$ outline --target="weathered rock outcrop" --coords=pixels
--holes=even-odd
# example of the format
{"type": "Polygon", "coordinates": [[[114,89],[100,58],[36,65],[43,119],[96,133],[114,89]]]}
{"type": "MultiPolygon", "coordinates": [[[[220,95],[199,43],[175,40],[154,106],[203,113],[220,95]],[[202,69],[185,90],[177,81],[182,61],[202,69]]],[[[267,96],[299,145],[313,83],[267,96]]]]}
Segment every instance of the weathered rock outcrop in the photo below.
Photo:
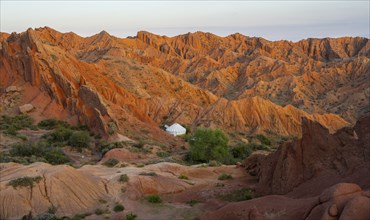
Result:
{"type": "Polygon", "coordinates": [[[57,166],[52,166],[48,164],[41,163],[37,163],[27,166],[20,165],[12,163],[1,164],[0,201],[1,199],[0,219],[19,219],[31,211],[35,214],[45,212],[52,206],[57,207],[57,214],[72,215],[86,211],[89,211],[99,204],[99,199],[103,199],[109,196],[102,181],[98,178],[87,175],[71,167],[63,165],[57,166]],[[32,187],[17,187],[16,189],[8,185],[10,180],[27,176],[32,177],[40,176],[42,179],[32,187]]]}
{"type": "Polygon", "coordinates": [[[370,170],[370,114],[359,120],[353,128],[344,128],[333,134],[329,134],[328,130],[317,123],[304,119],[302,127],[302,139],[284,144],[275,152],[257,161],[248,158],[245,165],[255,174],[257,171],[259,177],[259,181],[256,190],[259,194],[285,194],[289,193],[302,196],[317,195],[325,188],[337,183],[346,181],[356,183],[366,189],[370,188],[370,178],[367,174],[370,170]],[[258,163],[258,168],[252,165],[258,163]]]}
{"type": "Polygon", "coordinates": [[[307,198],[291,198],[284,196],[280,196],[272,195],[259,198],[248,201],[233,203],[227,205],[214,212],[203,215],[200,219],[203,220],[212,219],[225,220],[229,219],[242,220],[267,220],[271,219],[278,220],[291,220],[296,219],[313,220],[317,219],[328,220],[348,220],[352,219],[361,220],[365,220],[370,218],[370,212],[369,208],[370,204],[370,200],[369,191],[363,191],[357,184],[344,183],[340,183],[326,189],[319,196],[307,198]]]}
{"type": "Polygon", "coordinates": [[[111,168],[99,165],[87,165],[78,169],[65,165],[54,166],[43,163],[34,163],[26,166],[14,163],[0,163],[0,219],[19,219],[31,212],[33,216],[42,213],[47,212],[49,208],[54,207],[57,209],[56,215],[60,217],[65,216],[72,216],[83,213],[92,213],[98,208],[106,210],[109,204],[123,203],[126,208],[145,217],[146,215],[140,212],[140,207],[134,204],[145,196],[153,194],[157,194],[161,195],[179,193],[191,188],[196,188],[210,184],[216,184],[218,176],[222,173],[230,173],[233,177],[238,178],[246,175],[243,169],[237,169],[233,166],[212,167],[204,168],[186,166],[170,163],[161,163],[148,165],[143,168],[133,167],[119,167],[111,168]],[[34,182],[33,187],[27,186],[18,186],[16,189],[8,183],[21,177],[39,177],[42,179],[38,182],[34,182]],[[127,182],[122,182],[118,180],[122,174],[126,174],[128,178],[127,182]],[[189,180],[178,179],[179,175],[185,175],[191,179],[189,180]]]}

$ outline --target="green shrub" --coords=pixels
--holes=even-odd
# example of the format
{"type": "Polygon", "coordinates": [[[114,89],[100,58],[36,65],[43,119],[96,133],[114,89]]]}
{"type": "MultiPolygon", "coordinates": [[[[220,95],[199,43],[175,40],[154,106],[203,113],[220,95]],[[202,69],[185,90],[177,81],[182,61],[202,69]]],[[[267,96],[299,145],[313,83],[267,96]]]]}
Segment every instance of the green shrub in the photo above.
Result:
{"type": "Polygon", "coordinates": [[[254,194],[253,190],[247,188],[243,189],[237,190],[229,194],[221,196],[221,200],[222,199],[226,201],[232,202],[236,202],[240,201],[249,200],[254,198],[254,194]]]}
{"type": "Polygon", "coordinates": [[[39,156],[43,154],[45,147],[46,146],[42,145],[38,146],[39,145],[29,142],[25,143],[18,143],[11,146],[10,154],[13,156],[19,156],[23,157],[35,155],[35,156],[39,156]]]}
{"type": "Polygon", "coordinates": [[[27,136],[20,134],[18,134],[14,135],[24,141],[27,141],[28,140],[27,136]]]}
{"type": "MultiPolygon", "coordinates": [[[[77,214],[70,219],[71,220],[81,220],[85,218],[86,218],[86,217],[91,215],[91,213],[80,213],[82,214],[77,214]]],[[[66,220],[68,220],[67,218],[66,220]]]]}
{"type": "Polygon", "coordinates": [[[177,178],[181,179],[185,179],[188,180],[189,179],[186,175],[182,174],[177,178]]]}
{"type": "Polygon", "coordinates": [[[97,215],[102,215],[104,212],[102,209],[98,208],[94,210],[96,211],[94,213],[97,215]]]}
{"type": "Polygon", "coordinates": [[[258,134],[257,136],[256,134],[256,138],[264,145],[271,146],[272,143],[270,139],[269,139],[263,135],[262,134],[258,134]]]}
{"type": "Polygon", "coordinates": [[[32,219],[35,220],[58,220],[57,216],[55,214],[47,213],[42,213],[37,215],[32,219]]]}
{"type": "Polygon", "coordinates": [[[56,214],[58,208],[53,205],[52,206],[48,208],[47,213],[54,214],[56,214]]]}
{"type": "Polygon", "coordinates": [[[54,54],[52,54],[50,55],[53,60],[56,61],[58,60],[58,57],[54,54]]]}
{"type": "Polygon", "coordinates": [[[140,173],[139,174],[139,175],[148,176],[156,176],[158,175],[154,172],[142,172],[140,173]]]}
{"type": "Polygon", "coordinates": [[[9,185],[16,189],[18,187],[28,187],[32,188],[34,185],[34,183],[37,183],[41,181],[42,177],[41,176],[37,176],[35,177],[23,177],[11,180],[8,184],[9,185]]]}
{"type": "Polygon", "coordinates": [[[89,131],[89,129],[87,125],[79,124],[76,126],[72,126],[71,129],[73,130],[88,131],[89,131]]]}
{"type": "Polygon", "coordinates": [[[90,136],[88,132],[86,131],[75,131],[69,138],[69,144],[73,147],[81,148],[88,147],[89,145],[90,140],[90,136]]]}
{"type": "Polygon", "coordinates": [[[124,182],[128,182],[129,178],[127,175],[128,174],[124,174],[120,175],[120,176],[118,181],[123,183],[124,182]]]}
{"type": "Polygon", "coordinates": [[[134,144],[133,147],[140,149],[142,149],[145,145],[146,144],[142,141],[138,141],[140,142],[134,144]]]}
{"type": "Polygon", "coordinates": [[[119,204],[115,205],[115,207],[113,209],[114,212],[120,212],[124,210],[124,206],[120,204],[119,204]]]}
{"type": "Polygon", "coordinates": [[[264,150],[268,151],[271,150],[270,147],[263,145],[253,145],[253,150],[264,150]]]}
{"type": "Polygon", "coordinates": [[[64,153],[60,148],[52,148],[45,152],[44,158],[51,164],[55,165],[60,164],[64,164],[70,162],[70,160],[64,153]]]}
{"type": "Polygon", "coordinates": [[[7,127],[4,132],[4,133],[9,135],[16,136],[17,134],[17,130],[19,130],[12,126],[8,127],[7,127]]]}
{"type": "Polygon", "coordinates": [[[11,146],[9,161],[24,163],[25,164],[39,161],[42,162],[47,162],[54,165],[59,164],[64,164],[70,162],[69,158],[68,158],[60,148],[56,147],[52,147],[47,141],[43,139],[33,143],[32,142],[22,143],[15,144],[11,146]],[[19,161],[19,157],[23,157],[24,161],[19,161]]]}
{"type": "Polygon", "coordinates": [[[40,122],[39,122],[37,126],[42,129],[50,130],[59,127],[69,128],[70,126],[67,122],[54,119],[46,119],[40,122]]]}
{"type": "Polygon", "coordinates": [[[146,200],[151,203],[160,203],[162,202],[161,198],[157,195],[150,195],[146,197],[146,200]]]}
{"type": "Polygon", "coordinates": [[[156,153],[157,156],[162,158],[167,157],[171,156],[169,155],[171,154],[165,151],[160,151],[156,153]]]}
{"type": "Polygon", "coordinates": [[[108,134],[111,135],[115,134],[116,133],[118,129],[116,125],[117,124],[113,122],[109,122],[108,125],[108,134]]]}
{"type": "Polygon", "coordinates": [[[103,199],[99,199],[98,201],[100,202],[98,203],[105,204],[107,203],[107,201],[103,199]]]}
{"type": "Polygon", "coordinates": [[[126,215],[124,220],[135,220],[137,217],[137,215],[131,212],[132,213],[130,213],[126,215]]]}
{"type": "Polygon", "coordinates": [[[200,202],[196,200],[191,200],[185,203],[191,206],[193,206],[197,204],[198,203],[200,202]]]}
{"type": "Polygon", "coordinates": [[[109,159],[103,163],[105,166],[109,167],[113,167],[119,163],[119,161],[118,160],[114,158],[111,158],[109,159]]]}
{"type": "Polygon", "coordinates": [[[100,143],[100,152],[101,150],[102,154],[104,154],[110,150],[113,149],[118,148],[122,148],[128,146],[128,142],[123,141],[117,142],[109,143],[103,140],[100,143]]]}
{"type": "Polygon", "coordinates": [[[237,144],[231,148],[231,152],[234,158],[243,159],[249,156],[250,156],[253,151],[253,149],[251,145],[247,144],[237,144]]]}
{"type": "Polygon", "coordinates": [[[194,136],[189,140],[190,146],[190,156],[191,160],[198,162],[207,162],[211,160],[215,160],[227,164],[234,163],[231,153],[229,151],[227,143],[228,143],[228,139],[224,133],[218,129],[214,130],[201,128],[196,130],[194,136]]]}
{"type": "Polygon", "coordinates": [[[48,133],[44,135],[43,136],[43,137],[51,142],[64,142],[68,141],[72,134],[73,134],[73,130],[72,130],[68,128],[62,127],[58,127],[55,131],[48,133]]]}
{"type": "Polygon", "coordinates": [[[218,178],[218,180],[229,180],[234,178],[230,175],[230,174],[222,173],[218,178]]]}
{"type": "Polygon", "coordinates": [[[0,130],[4,130],[2,131],[6,134],[13,135],[15,136],[16,135],[18,130],[26,128],[31,128],[33,124],[34,120],[30,116],[25,114],[20,114],[22,115],[13,116],[15,117],[7,116],[3,115],[0,120],[0,130]]]}

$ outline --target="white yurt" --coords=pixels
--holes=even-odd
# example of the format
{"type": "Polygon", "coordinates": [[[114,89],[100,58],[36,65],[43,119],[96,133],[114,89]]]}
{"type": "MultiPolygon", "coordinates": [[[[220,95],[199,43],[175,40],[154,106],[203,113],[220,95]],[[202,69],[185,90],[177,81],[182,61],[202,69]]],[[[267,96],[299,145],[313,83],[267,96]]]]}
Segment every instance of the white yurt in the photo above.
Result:
{"type": "Polygon", "coordinates": [[[172,124],[174,125],[169,126],[165,126],[166,128],[166,132],[175,136],[182,135],[186,134],[186,129],[184,127],[177,123],[172,124]]]}

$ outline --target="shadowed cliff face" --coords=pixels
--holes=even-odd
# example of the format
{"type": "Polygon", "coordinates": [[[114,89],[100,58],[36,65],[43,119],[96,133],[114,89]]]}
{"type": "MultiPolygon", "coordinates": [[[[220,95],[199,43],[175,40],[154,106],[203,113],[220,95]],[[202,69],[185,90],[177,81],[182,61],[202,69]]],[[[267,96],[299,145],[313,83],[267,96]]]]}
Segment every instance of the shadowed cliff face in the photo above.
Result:
{"type": "Polygon", "coordinates": [[[103,32],[85,39],[73,33],[62,34],[48,27],[34,30],[30,29],[20,34],[2,35],[0,58],[1,87],[5,88],[11,85],[24,86],[26,92],[20,102],[33,104],[40,115],[59,117],[58,113],[50,110],[55,108],[62,109],[64,120],[66,111],[76,121],[86,124],[94,130],[103,134],[119,132],[131,137],[138,134],[159,140],[169,139],[157,126],[163,123],[179,122],[190,127],[203,126],[220,127],[227,130],[249,133],[269,131],[284,135],[301,135],[301,117],[317,121],[332,132],[349,124],[338,115],[351,122],[369,109],[369,41],[363,38],[313,39],[304,40],[296,43],[285,41],[272,42],[259,38],[251,38],[238,34],[222,38],[209,33],[196,32],[169,38],[140,31],[135,38],[120,39],[103,32]],[[49,97],[47,103],[40,103],[41,95],[49,97]]]}
{"type": "Polygon", "coordinates": [[[259,194],[285,194],[289,193],[297,197],[318,195],[325,188],[339,182],[353,182],[358,184],[363,188],[368,189],[370,181],[368,175],[370,163],[370,150],[369,146],[370,138],[370,114],[359,120],[353,128],[343,128],[339,130],[334,134],[329,134],[328,130],[319,124],[309,120],[304,119],[302,125],[302,139],[281,145],[277,151],[267,156],[250,157],[246,161],[247,170],[255,172],[259,177],[259,182],[256,189],[259,194]]]}

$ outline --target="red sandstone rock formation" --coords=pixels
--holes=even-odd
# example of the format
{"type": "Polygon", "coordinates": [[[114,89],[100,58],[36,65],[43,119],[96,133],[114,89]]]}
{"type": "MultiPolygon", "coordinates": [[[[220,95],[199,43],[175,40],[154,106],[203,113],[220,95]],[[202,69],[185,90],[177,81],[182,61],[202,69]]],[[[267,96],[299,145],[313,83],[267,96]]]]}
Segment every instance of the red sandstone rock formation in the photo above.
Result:
{"type": "MultiPolygon", "coordinates": [[[[279,48],[289,43],[271,42],[258,38],[248,38],[241,35],[234,35],[224,38],[207,33],[186,34],[171,38],[158,36],[145,32],[139,32],[136,38],[119,39],[105,32],[86,38],[70,33],[62,34],[50,28],[41,28],[36,30],[30,29],[23,33],[6,35],[1,42],[0,59],[1,86],[5,88],[11,85],[18,85],[24,89],[20,104],[31,103],[35,108],[33,115],[37,117],[54,117],[87,124],[91,129],[104,134],[119,132],[133,138],[136,133],[158,139],[164,135],[158,127],[160,123],[176,121],[191,127],[200,126],[215,126],[230,130],[238,130],[242,132],[262,132],[270,130],[280,134],[292,134],[299,135],[302,116],[318,121],[333,131],[347,125],[346,121],[333,114],[321,115],[311,115],[289,105],[283,108],[271,102],[258,97],[253,98],[249,95],[244,98],[234,96],[232,92],[219,92],[225,87],[240,92],[247,91],[234,83],[244,84],[242,70],[247,63],[252,64],[262,58],[247,58],[263,48],[263,44],[276,45],[276,50],[286,50],[279,48]],[[215,76],[204,81],[199,78],[211,76],[215,76]],[[191,76],[197,76],[200,80],[192,81],[191,76]],[[214,77],[218,77],[219,82],[215,84],[214,77]]],[[[357,38],[352,40],[338,39],[331,39],[339,45],[347,43],[356,48],[345,54],[341,58],[358,55],[356,59],[367,59],[365,47],[367,39],[357,38]]],[[[255,82],[246,87],[258,90],[260,83],[268,81],[260,77],[246,80],[246,83],[255,82]]],[[[267,62],[261,61],[261,65],[272,71],[267,62]]],[[[314,59],[301,50],[306,60],[314,59]]],[[[368,77],[359,70],[360,77],[368,77]]],[[[296,101],[286,101],[291,103],[296,106],[296,101]]],[[[271,73],[272,77],[277,74],[271,73]]]]}
{"type": "Polygon", "coordinates": [[[341,129],[334,134],[329,134],[329,131],[319,124],[305,119],[302,126],[302,139],[284,144],[275,152],[257,161],[250,163],[253,157],[246,160],[247,167],[250,167],[254,174],[258,173],[259,181],[256,190],[259,194],[285,194],[290,192],[302,196],[315,195],[321,192],[325,188],[339,182],[354,182],[366,189],[370,187],[370,176],[365,174],[370,171],[370,115],[364,117],[352,128],[345,128],[341,129]],[[256,167],[252,164],[259,164],[256,167]]]}

